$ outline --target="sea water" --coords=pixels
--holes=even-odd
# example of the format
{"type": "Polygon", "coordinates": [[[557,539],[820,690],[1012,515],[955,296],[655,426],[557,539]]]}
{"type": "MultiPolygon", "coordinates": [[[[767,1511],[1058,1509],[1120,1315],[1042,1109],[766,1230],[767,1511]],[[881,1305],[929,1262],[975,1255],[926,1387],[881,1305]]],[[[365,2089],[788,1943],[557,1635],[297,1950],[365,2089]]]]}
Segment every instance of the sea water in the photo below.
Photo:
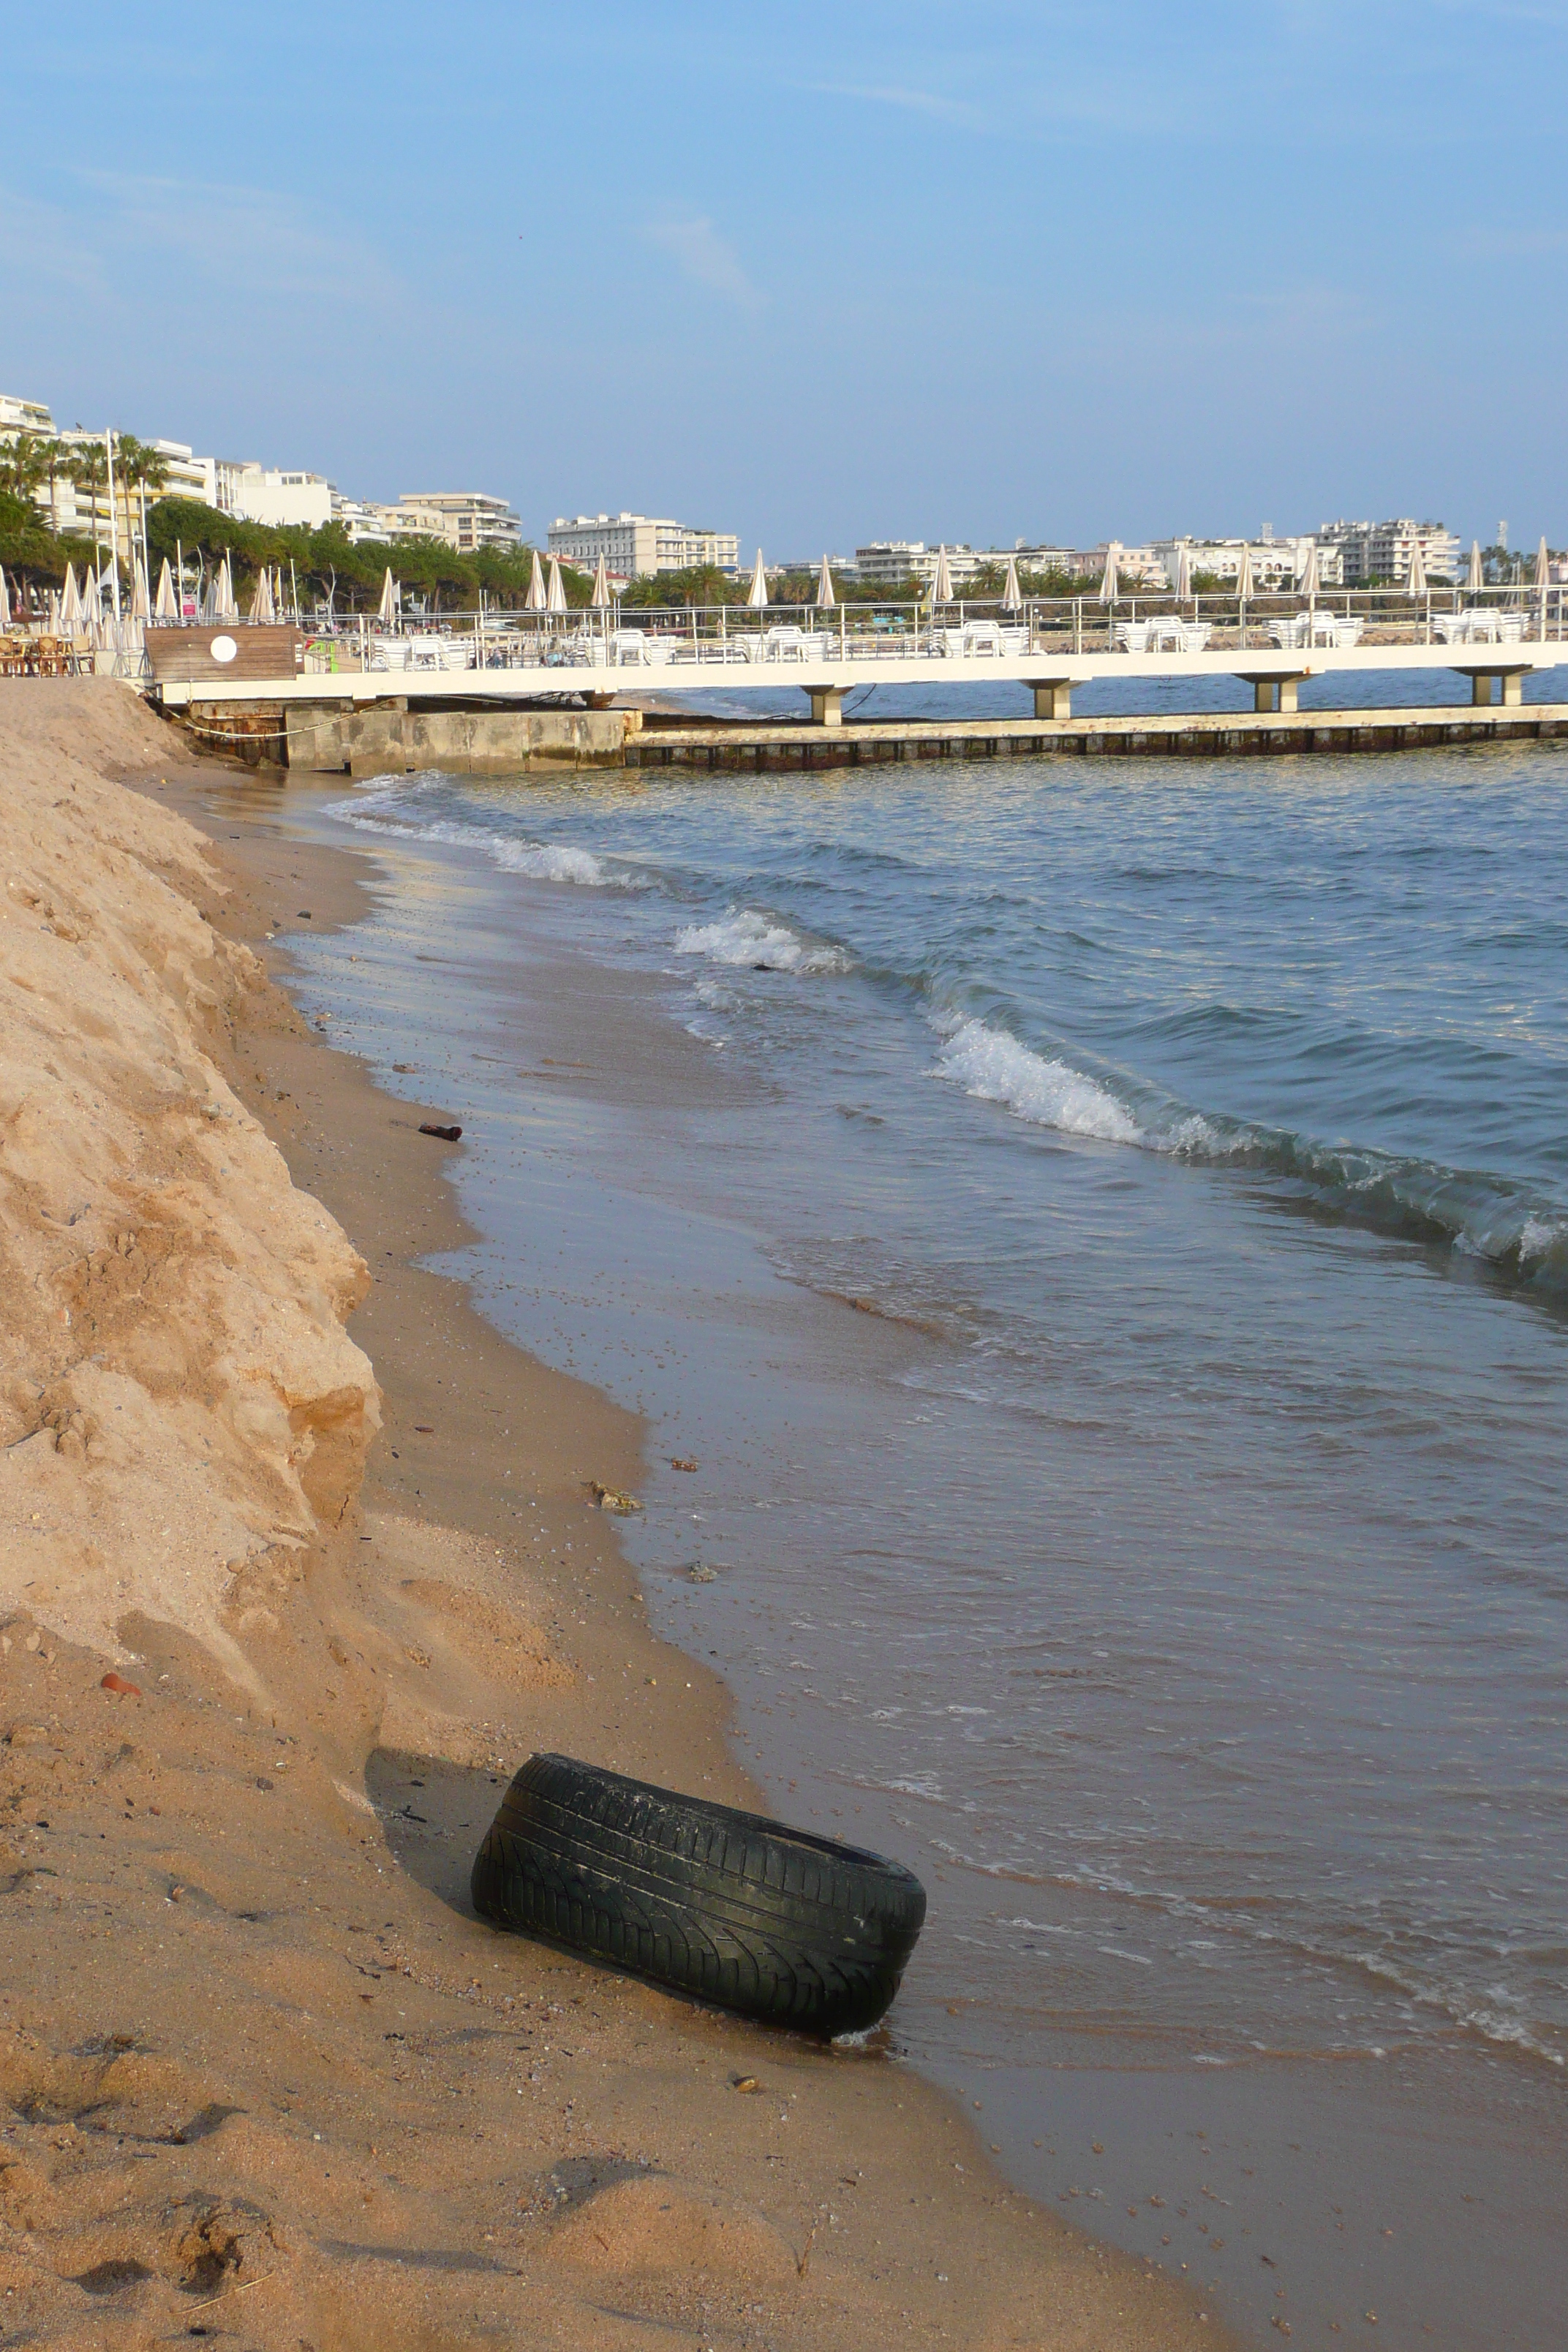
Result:
{"type": "Polygon", "coordinates": [[[1384,2343],[1548,2345],[1559,2340],[1563,2070],[1568,2055],[1568,751],[1535,745],[1340,760],[962,762],[766,778],[639,774],[491,782],[426,773],[300,793],[294,821],[376,854],[375,913],[351,936],[301,949],[303,992],[395,1087],[440,1094],[469,1140],[455,1181],[483,1240],[457,1262],[503,1329],[652,1416],[655,1468],[633,1540],[660,1626],[731,1678],[742,1749],[778,1811],[901,1855],[931,1886],[931,1923],[890,2025],[897,2046],[949,2083],[1023,2186],[1186,2277],[1247,2332],[1381,2329],[1384,2343]]]}

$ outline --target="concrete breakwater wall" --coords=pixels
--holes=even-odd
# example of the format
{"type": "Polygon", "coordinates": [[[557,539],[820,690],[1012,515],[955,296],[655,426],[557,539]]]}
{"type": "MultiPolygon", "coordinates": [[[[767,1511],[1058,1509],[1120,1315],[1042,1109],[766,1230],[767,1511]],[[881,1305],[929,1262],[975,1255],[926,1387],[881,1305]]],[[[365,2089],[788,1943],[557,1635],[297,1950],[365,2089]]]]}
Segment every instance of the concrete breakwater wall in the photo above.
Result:
{"type": "Polygon", "coordinates": [[[359,775],[435,767],[458,773],[515,773],[624,765],[628,737],[641,726],[639,711],[552,709],[497,710],[401,709],[383,705],[347,710],[305,705],[287,707],[283,714],[286,764],[290,768],[359,775]]]}
{"type": "Polygon", "coordinates": [[[360,707],[279,701],[192,704],[183,717],[202,746],[255,763],[358,777],[437,767],[449,772],[502,775],[649,767],[784,772],[926,760],[1074,756],[1251,756],[1383,751],[1568,737],[1568,705],[1418,706],[1305,712],[1128,714],[1060,720],[944,718],[852,723],[830,728],[777,719],[754,722],[618,709],[408,707],[395,699],[360,707]]]}

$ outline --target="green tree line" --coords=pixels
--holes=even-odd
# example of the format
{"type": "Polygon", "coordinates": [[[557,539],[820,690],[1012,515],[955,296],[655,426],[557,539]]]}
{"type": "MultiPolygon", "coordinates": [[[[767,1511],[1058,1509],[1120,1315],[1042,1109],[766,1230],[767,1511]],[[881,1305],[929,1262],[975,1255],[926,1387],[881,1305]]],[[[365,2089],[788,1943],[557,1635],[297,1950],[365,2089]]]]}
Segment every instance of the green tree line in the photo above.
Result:
{"type": "MultiPolygon", "coordinates": [[[[302,609],[327,603],[339,613],[374,610],[388,566],[409,596],[432,611],[476,608],[480,601],[513,608],[524,603],[532,570],[533,547],[483,549],[470,555],[424,537],[355,543],[342,526],[274,527],[244,521],[191,499],[164,496],[168,463],[157,452],[130,435],[115,436],[115,514],[121,543],[140,528],[142,502],[146,501],[146,538],[152,589],[163,559],[197,561],[212,571],[228,555],[237,599],[247,599],[263,566],[277,566],[297,584],[302,609]]],[[[95,556],[92,538],[55,529],[60,483],[79,484],[102,503],[107,488],[107,456],[100,440],[72,447],[47,436],[19,432],[0,441],[0,564],[16,582],[39,587],[61,584],[68,563],[89,565],[95,556]]],[[[563,584],[569,605],[584,606],[592,593],[588,578],[563,566],[563,584]]]]}
{"type": "MultiPolygon", "coordinates": [[[[288,583],[292,570],[302,609],[326,603],[337,613],[374,611],[389,567],[404,592],[433,611],[477,609],[482,589],[487,604],[519,607],[526,596],[533,564],[533,547],[484,548],[469,555],[434,540],[408,537],[386,542],[353,541],[341,523],[319,527],[271,526],[239,520],[195,500],[166,497],[148,511],[148,541],[153,565],[175,559],[177,547],[187,563],[198,554],[209,571],[229,556],[237,595],[244,594],[264,565],[279,566],[288,583]]],[[[563,582],[569,604],[586,604],[592,583],[563,566],[563,582]]]]}

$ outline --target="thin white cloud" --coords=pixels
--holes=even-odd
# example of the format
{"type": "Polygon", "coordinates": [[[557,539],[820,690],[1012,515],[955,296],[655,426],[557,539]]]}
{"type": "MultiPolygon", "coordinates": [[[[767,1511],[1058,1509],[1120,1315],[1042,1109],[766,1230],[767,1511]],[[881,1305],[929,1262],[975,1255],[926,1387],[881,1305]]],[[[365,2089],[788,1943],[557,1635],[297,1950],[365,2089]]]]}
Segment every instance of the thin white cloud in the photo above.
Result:
{"type": "Polygon", "coordinates": [[[879,104],[924,114],[969,128],[981,128],[984,119],[981,110],[971,104],[926,90],[900,86],[872,85],[868,86],[816,83],[808,86],[815,94],[879,104]]]}
{"type": "Polygon", "coordinates": [[[97,204],[78,227],[114,246],[179,259],[186,267],[258,293],[330,297],[335,300],[382,300],[395,289],[395,280],[379,254],[354,232],[322,226],[310,209],[289,195],[261,187],[89,172],[79,178],[97,204]]]}
{"type": "Polygon", "coordinates": [[[1526,258],[1559,253],[1568,247],[1568,228],[1542,225],[1528,228],[1479,227],[1467,231],[1454,249],[1465,259],[1526,258]]]}
{"type": "Polygon", "coordinates": [[[646,225],[643,233],[647,240],[669,256],[689,278],[742,309],[755,311],[763,307],[763,298],[750,281],[732,246],[720,235],[706,215],[669,218],[646,225]]]}
{"type": "Polygon", "coordinates": [[[328,299],[335,305],[383,304],[405,291],[380,252],[354,232],[323,226],[297,199],[264,188],[93,172],[70,173],[53,197],[0,190],[0,202],[9,232],[0,261],[0,285],[68,288],[107,311],[134,309],[142,271],[189,296],[195,288],[214,310],[257,299],[328,299]]]}

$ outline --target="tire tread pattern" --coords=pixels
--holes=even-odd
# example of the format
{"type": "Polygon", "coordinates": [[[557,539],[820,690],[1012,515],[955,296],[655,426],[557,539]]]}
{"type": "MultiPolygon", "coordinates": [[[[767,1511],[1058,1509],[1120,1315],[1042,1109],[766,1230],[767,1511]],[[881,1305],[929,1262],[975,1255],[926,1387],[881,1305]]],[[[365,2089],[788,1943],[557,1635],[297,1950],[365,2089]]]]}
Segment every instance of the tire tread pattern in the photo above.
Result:
{"type": "Polygon", "coordinates": [[[917,1878],[897,1863],[708,1800],[687,1798],[559,1755],[532,1756],[514,1777],[474,1863],[471,1895],[480,1916],[675,1990],[763,2021],[826,2035],[865,2030],[888,2008],[923,1922],[927,1897],[917,1878]]]}

